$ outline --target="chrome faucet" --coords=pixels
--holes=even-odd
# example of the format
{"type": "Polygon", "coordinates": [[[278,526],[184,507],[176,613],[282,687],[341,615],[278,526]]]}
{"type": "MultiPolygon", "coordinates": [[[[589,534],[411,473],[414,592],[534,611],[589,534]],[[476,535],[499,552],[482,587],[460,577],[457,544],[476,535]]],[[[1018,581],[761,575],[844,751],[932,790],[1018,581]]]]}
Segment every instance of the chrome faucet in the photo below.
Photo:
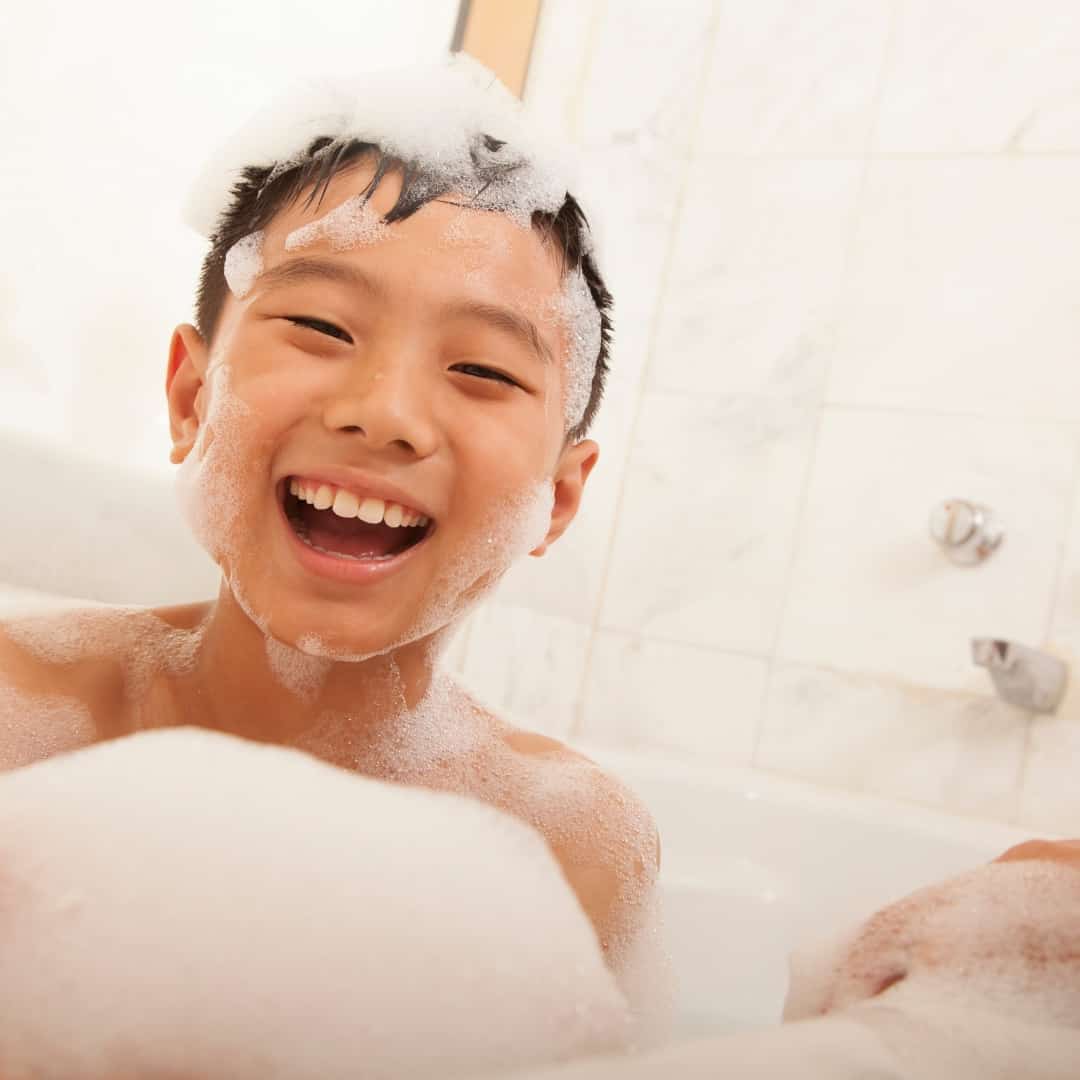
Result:
{"type": "Polygon", "coordinates": [[[1063,698],[1068,676],[1067,664],[1056,657],[1014,642],[999,639],[979,638],[971,641],[973,662],[988,669],[1000,697],[1008,703],[1036,712],[1054,712],[1063,698]]]}

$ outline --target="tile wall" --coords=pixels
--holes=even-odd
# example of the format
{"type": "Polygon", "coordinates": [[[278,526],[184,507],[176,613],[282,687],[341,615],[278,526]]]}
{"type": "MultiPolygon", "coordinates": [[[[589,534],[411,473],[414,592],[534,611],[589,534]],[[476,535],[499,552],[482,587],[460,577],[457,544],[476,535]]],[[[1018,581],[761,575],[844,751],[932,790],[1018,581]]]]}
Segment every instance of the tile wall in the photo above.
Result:
{"type": "Polygon", "coordinates": [[[462,631],[453,656],[467,683],[517,722],[553,734],[743,765],[1050,831],[1080,833],[1080,112],[1080,8],[1071,0],[989,3],[961,0],[546,0],[525,100],[581,150],[583,191],[599,209],[600,253],[617,304],[612,386],[594,434],[603,449],[581,516],[549,556],[520,565],[462,631]],[[971,636],[1001,636],[1052,649],[1074,664],[1076,688],[1055,716],[1033,716],[1000,702],[970,656],[971,636]],[[977,569],[952,566],[927,536],[931,506],[952,495],[986,502],[1001,515],[1008,535],[998,554],[977,569]]]}

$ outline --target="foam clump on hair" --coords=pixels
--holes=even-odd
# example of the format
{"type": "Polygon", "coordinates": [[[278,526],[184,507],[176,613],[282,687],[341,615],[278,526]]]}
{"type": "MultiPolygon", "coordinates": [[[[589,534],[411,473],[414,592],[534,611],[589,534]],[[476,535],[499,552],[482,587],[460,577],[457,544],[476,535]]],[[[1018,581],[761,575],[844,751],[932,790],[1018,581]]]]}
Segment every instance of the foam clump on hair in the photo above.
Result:
{"type": "Polygon", "coordinates": [[[120,739],[0,776],[0,861],[4,874],[4,948],[0,952],[0,1057],[9,1073],[76,1080],[107,1075],[214,1075],[234,1079],[467,1076],[623,1047],[627,1028],[626,1004],[605,967],[589,923],[543,840],[528,826],[475,800],[359,778],[293,751],[185,728],[120,739]]]}
{"type": "Polygon", "coordinates": [[[340,142],[356,140],[378,144],[384,152],[447,181],[476,207],[502,211],[527,226],[533,211],[558,212],[570,187],[572,169],[564,150],[526,119],[520,102],[486,68],[462,53],[440,64],[370,72],[359,76],[304,81],[253,117],[233,135],[202,172],[184,210],[187,222],[202,235],[210,238],[229,202],[232,187],[248,167],[271,168],[271,178],[303,159],[313,141],[322,136],[340,142]],[[491,181],[477,188],[474,176],[488,164],[491,181]]]}

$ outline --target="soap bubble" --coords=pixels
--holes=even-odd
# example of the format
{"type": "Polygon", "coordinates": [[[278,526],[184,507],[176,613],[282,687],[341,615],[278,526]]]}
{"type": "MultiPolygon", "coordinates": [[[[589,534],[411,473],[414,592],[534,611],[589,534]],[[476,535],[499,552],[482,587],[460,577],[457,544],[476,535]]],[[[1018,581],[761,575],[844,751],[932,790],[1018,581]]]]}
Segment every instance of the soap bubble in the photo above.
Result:
{"type": "Polygon", "coordinates": [[[0,776],[0,862],[4,869],[4,948],[0,950],[0,1054],[6,1074],[72,1080],[121,1075],[197,1075],[246,1080],[464,1076],[619,1048],[627,1036],[626,1004],[606,970],[585,917],[541,838],[520,822],[472,799],[407,788],[349,775],[301,753],[187,728],[119,739],[0,776]]]}

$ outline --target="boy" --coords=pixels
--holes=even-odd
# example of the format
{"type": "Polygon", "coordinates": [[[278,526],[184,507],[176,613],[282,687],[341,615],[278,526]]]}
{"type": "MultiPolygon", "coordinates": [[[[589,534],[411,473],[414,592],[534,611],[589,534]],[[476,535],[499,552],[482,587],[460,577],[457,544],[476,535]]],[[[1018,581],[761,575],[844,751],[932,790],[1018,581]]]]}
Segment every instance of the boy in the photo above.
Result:
{"type": "Polygon", "coordinates": [[[217,600],[149,612],[90,613],[11,624],[0,634],[0,665],[12,730],[1,763],[7,767],[148,728],[189,724],[303,749],[364,775],[476,796],[526,820],[545,837],[593,926],[610,965],[618,971],[644,924],[659,866],[659,840],[647,809],[617,782],[553,739],[516,729],[473,702],[439,670],[438,657],[462,612],[492,587],[519,554],[542,555],[573,520],[599,451],[585,435],[599,403],[607,367],[611,300],[593,259],[586,220],[558,174],[531,149],[507,95],[459,60],[417,90],[391,76],[359,88],[332,88],[303,103],[292,123],[276,111],[264,133],[251,128],[233,143],[242,157],[226,175],[232,190],[212,192],[204,227],[211,239],[199,286],[196,324],[177,327],[169,348],[166,387],[181,497],[196,535],[223,571],[217,600]],[[437,130],[413,121],[437,115],[437,130]]]}

